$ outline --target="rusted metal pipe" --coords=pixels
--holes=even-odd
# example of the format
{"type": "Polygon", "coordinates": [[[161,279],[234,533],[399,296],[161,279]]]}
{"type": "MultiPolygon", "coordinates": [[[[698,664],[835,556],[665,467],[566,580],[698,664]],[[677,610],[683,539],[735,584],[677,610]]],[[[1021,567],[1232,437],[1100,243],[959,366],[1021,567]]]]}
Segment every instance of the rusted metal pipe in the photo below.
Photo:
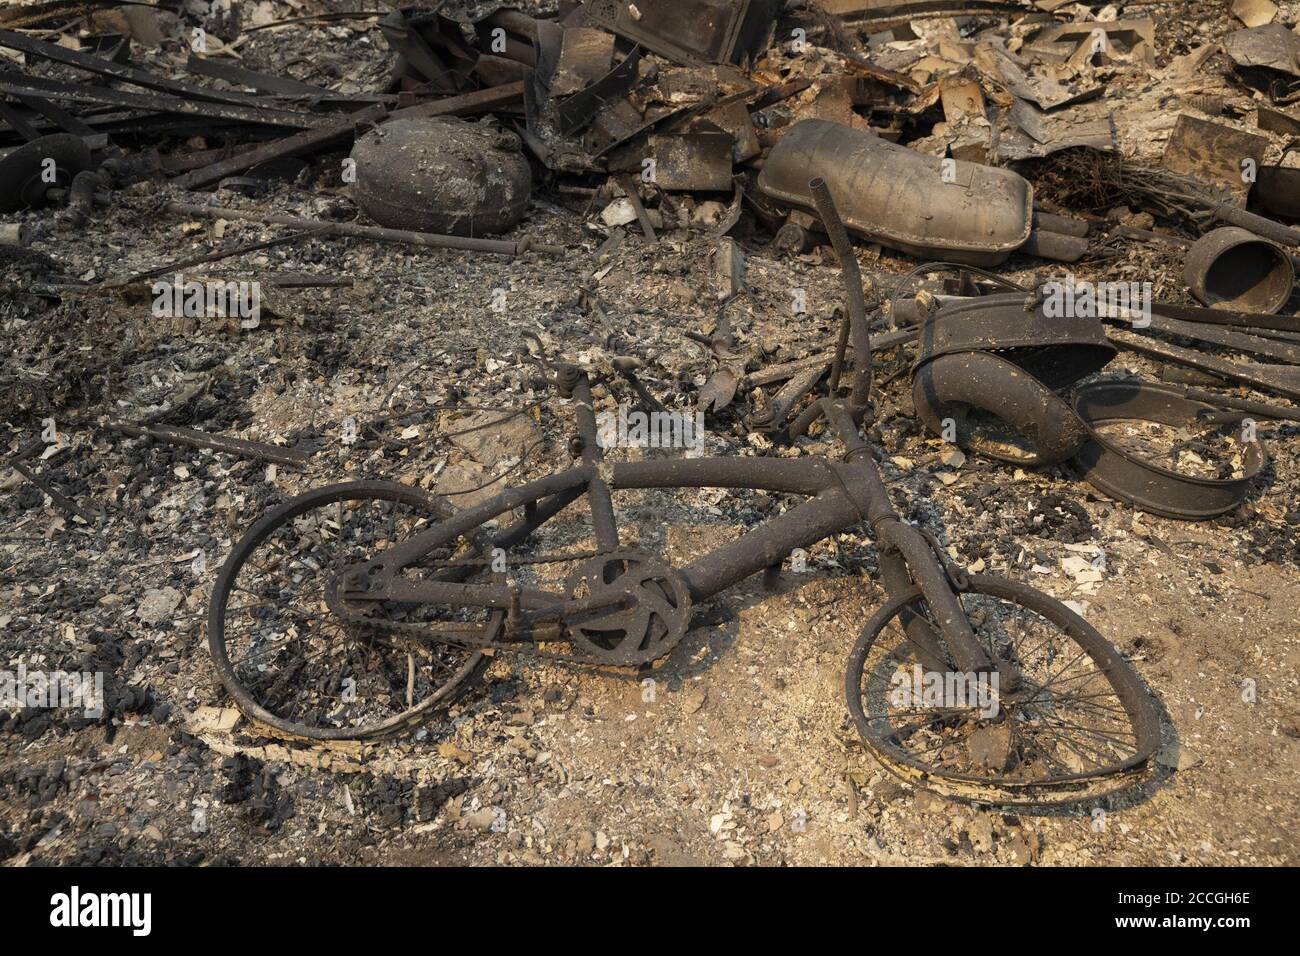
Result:
{"type": "Polygon", "coordinates": [[[847,233],[826,182],[818,176],[809,182],[809,191],[842,270],[845,287],[849,326],[855,357],[851,402],[855,419],[860,420],[870,400],[872,377],[870,335],[866,315],[866,300],[860,268],[847,233]]]}
{"type": "Polygon", "coordinates": [[[353,223],[339,223],[215,206],[207,206],[173,202],[167,202],[163,208],[169,213],[213,219],[241,220],[291,226],[301,229],[320,230],[322,234],[404,243],[432,248],[455,249],[517,256],[531,251],[552,255],[563,255],[566,250],[562,246],[533,242],[529,236],[519,242],[471,237],[462,237],[360,225],[353,223]]]}

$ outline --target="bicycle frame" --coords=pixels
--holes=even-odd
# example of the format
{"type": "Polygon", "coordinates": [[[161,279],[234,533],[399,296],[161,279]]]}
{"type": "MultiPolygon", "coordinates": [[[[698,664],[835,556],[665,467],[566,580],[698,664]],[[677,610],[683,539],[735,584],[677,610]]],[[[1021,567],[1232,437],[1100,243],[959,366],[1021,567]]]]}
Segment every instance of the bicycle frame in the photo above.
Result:
{"type": "MultiPolygon", "coordinates": [[[[620,544],[611,494],[612,490],[691,488],[748,489],[809,496],[809,500],[679,570],[694,602],[706,599],[758,572],[777,566],[796,548],[807,548],[830,535],[866,521],[882,544],[882,571],[891,594],[918,585],[922,588],[957,667],[964,671],[988,671],[995,666],[970,629],[947,574],[927,539],[895,513],[868,444],[860,437],[847,409],[826,398],[824,411],[849,451],[842,463],[823,458],[781,459],[706,458],[607,463],[595,441],[596,424],[587,377],[573,366],[562,366],[562,373],[577,378],[573,388],[579,433],[584,438],[582,465],[508,490],[393,546],[341,574],[341,596],[348,600],[450,603],[489,608],[516,607],[540,617],[591,610],[580,602],[557,603],[556,594],[491,585],[474,585],[445,581],[409,581],[400,576],[401,570],[443,546],[512,510],[524,508],[523,519],[495,534],[491,546],[508,549],[519,544],[567,506],[584,495],[588,497],[596,540],[601,551],[615,551],[620,544]]],[[[947,656],[927,627],[915,620],[909,631],[930,660],[943,663],[947,656]]]]}
{"type": "MultiPolygon", "coordinates": [[[[222,680],[249,714],[280,730],[314,739],[346,739],[383,733],[423,715],[470,679],[494,651],[529,653],[577,664],[639,668],[663,659],[689,631],[692,606],[759,572],[768,584],[788,556],[838,532],[866,525],[879,550],[881,577],[890,597],[858,636],[845,677],[850,711],[868,745],[884,758],[926,775],[994,785],[1025,758],[1012,739],[1020,720],[960,717],[963,706],[946,706],[924,720],[895,724],[862,701],[864,667],[886,626],[902,626],[910,647],[881,645],[886,666],[903,650],[927,671],[956,676],[993,673],[999,701],[1027,720],[1059,724],[1060,684],[1101,673],[1127,716],[1128,725],[1099,732],[1112,749],[1070,748],[1085,770],[1074,770],[1044,750],[1008,786],[1067,782],[1143,764],[1158,741],[1155,715],[1139,678],[1097,631],[1059,602],[1028,586],[966,573],[950,563],[935,536],[904,521],[894,509],[877,462],[878,452],[860,433],[872,416],[872,367],[866,297],[849,242],[823,184],[809,184],[845,274],[847,306],[826,392],[814,394],[811,379],[796,400],[786,394],[763,423],[789,441],[805,434],[820,418],[845,451],[839,458],[664,458],[626,462],[606,461],[598,437],[591,378],[575,364],[534,356],[575,412],[577,465],[502,492],[482,503],[452,515],[420,490],[390,483],[353,482],[309,492],[265,514],[232,552],[214,590],[208,639],[222,680]],[[262,541],[300,515],[338,502],[338,538],[346,543],[342,501],[403,501],[436,523],[397,539],[396,509],[386,538],[356,536],[359,558],[321,581],[325,606],[346,627],[343,672],[352,672],[349,646],[357,634],[387,645],[392,634],[421,644],[390,644],[407,665],[405,712],[364,726],[313,726],[278,716],[255,700],[230,661],[226,646],[225,603],[244,564],[269,575],[251,557],[262,541]],[[691,488],[745,489],[805,498],[680,569],[621,542],[614,492],[691,488]],[[999,616],[971,613],[989,636],[977,637],[961,601],[966,594],[995,598],[1037,615],[1070,645],[1060,657],[1052,637],[1037,639],[1027,659],[999,616]],[[589,516],[594,548],[555,554],[530,538],[576,503],[589,516]],[[415,704],[416,651],[429,653],[428,698],[415,704]],[[922,755],[958,746],[958,770],[922,755]],[[529,588],[505,569],[549,568],[529,588]],[[849,342],[856,358],[843,390],[839,383],[849,342]],[[923,750],[912,754],[905,739],[924,729],[923,750]],[[435,660],[430,644],[448,644],[450,658],[435,660]],[[1094,670],[1061,676],[1082,659],[1094,670]],[[434,676],[443,664],[454,669],[447,677],[434,676]],[[568,643],[569,653],[548,646],[568,643]]],[[[279,649],[297,654],[269,690],[270,696],[311,657],[295,630],[279,649]]],[[[402,706],[392,698],[394,676],[380,666],[381,706],[402,706]]],[[[279,641],[278,628],[254,628],[247,645],[279,641]]],[[[1037,747],[1035,734],[1061,734],[1045,724],[1026,729],[1023,747],[1037,747]]],[[[1093,711],[1091,688],[1082,684],[1076,700],[1093,711]]],[[[327,536],[322,525],[320,538],[302,543],[310,557],[327,536]]],[[[337,721],[309,707],[303,720],[337,721]]],[[[311,701],[329,700],[329,691],[316,690],[311,701]]]]}
{"type": "Polygon", "coordinates": [[[588,497],[594,534],[600,552],[614,552],[621,545],[610,491],[617,489],[717,487],[809,495],[811,500],[763,524],[680,571],[693,602],[706,599],[756,572],[778,567],[794,549],[809,547],[829,535],[865,521],[881,544],[881,567],[887,590],[895,595],[920,585],[949,653],[926,622],[912,614],[903,623],[918,651],[935,670],[990,671],[997,667],[971,629],[955,591],[951,574],[928,539],[894,512],[870,446],[858,432],[869,411],[873,377],[865,295],[860,271],[845,229],[824,181],[814,178],[809,187],[844,274],[847,307],[830,385],[830,395],[811,404],[788,429],[791,436],[802,434],[823,416],[847,450],[842,463],[823,458],[792,460],[713,458],[607,464],[602,458],[588,375],[573,363],[556,364],[556,383],[563,395],[574,397],[582,465],[507,491],[393,547],[341,574],[342,596],[348,600],[450,603],[509,610],[516,625],[588,611],[598,604],[558,600],[556,595],[517,588],[441,581],[409,581],[399,577],[402,570],[442,546],[515,508],[525,508],[524,519],[495,536],[492,546],[506,549],[519,543],[583,494],[588,497]],[[847,400],[835,399],[844,350],[851,339],[856,360],[847,400]]]}

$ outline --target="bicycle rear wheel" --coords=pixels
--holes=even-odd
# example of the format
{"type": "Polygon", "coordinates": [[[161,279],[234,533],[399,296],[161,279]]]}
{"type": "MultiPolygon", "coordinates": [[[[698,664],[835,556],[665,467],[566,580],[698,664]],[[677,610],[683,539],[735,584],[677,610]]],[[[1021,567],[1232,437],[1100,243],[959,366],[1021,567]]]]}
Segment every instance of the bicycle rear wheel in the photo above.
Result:
{"type": "Polygon", "coordinates": [[[892,771],[947,794],[1004,803],[1049,802],[1066,791],[1070,801],[1092,797],[1096,788],[1144,767],[1159,743],[1159,724],[1153,700],[1135,670],[1098,631],[1062,603],[1033,588],[991,576],[969,575],[967,588],[959,597],[973,629],[999,667],[1000,674],[978,675],[928,670],[898,619],[906,612],[917,615],[937,635],[939,630],[918,587],[893,598],[866,624],[851,654],[845,680],[849,710],[866,745],[892,771]]]}
{"type": "MultiPolygon", "coordinates": [[[[364,480],[315,489],[279,505],[256,522],[234,548],[217,577],[209,607],[208,634],[211,655],[221,681],[248,717],[282,735],[319,740],[361,739],[385,735],[418,723],[437,707],[451,702],[487,665],[483,652],[429,640],[422,630],[445,621],[448,611],[422,605],[349,608],[336,597],[335,578],[340,571],[449,516],[450,510],[440,500],[411,485],[364,480]],[[376,611],[373,625],[363,619],[376,611]]],[[[501,613],[462,611],[457,626],[489,632],[500,625],[501,613]]],[[[475,553],[472,543],[462,538],[421,562],[429,565],[475,553]]]]}

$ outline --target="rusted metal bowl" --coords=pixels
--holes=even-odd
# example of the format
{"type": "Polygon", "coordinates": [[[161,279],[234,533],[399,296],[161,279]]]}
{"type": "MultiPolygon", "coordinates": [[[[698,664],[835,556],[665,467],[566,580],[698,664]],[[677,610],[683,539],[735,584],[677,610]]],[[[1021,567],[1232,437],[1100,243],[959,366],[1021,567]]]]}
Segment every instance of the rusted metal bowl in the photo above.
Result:
{"type": "Polygon", "coordinates": [[[808,185],[811,176],[821,176],[827,183],[849,232],[921,258],[933,258],[979,266],[997,265],[1027,242],[1032,228],[1033,190],[1029,182],[1012,171],[958,160],[942,160],[885,140],[872,134],[828,121],[809,119],[794,123],[768,155],[758,179],[759,192],[782,204],[815,213],[808,185]]]}
{"type": "Polygon", "coordinates": [[[1252,198],[1268,215],[1282,218],[1289,221],[1300,221],[1300,167],[1282,165],[1292,151],[1300,150],[1300,140],[1294,140],[1284,148],[1279,165],[1264,165],[1259,168],[1257,179],[1252,189],[1252,198]]]}
{"type": "Polygon", "coordinates": [[[1259,313],[1275,313],[1289,300],[1295,284],[1295,272],[1289,255],[1280,246],[1240,227],[1230,226],[1211,230],[1195,242],[1189,249],[1185,263],[1184,278],[1196,298],[1210,308],[1259,313]]]}
{"type": "Polygon", "coordinates": [[[386,227],[460,236],[477,236],[505,231],[523,219],[531,194],[531,169],[521,154],[517,137],[488,123],[473,123],[454,117],[426,117],[394,120],[381,125],[357,140],[350,157],[355,161],[354,199],[369,218],[386,227]]]}
{"type": "Polygon", "coordinates": [[[1293,221],[1300,220],[1300,167],[1263,166],[1259,170],[1254,192],[1263,210],[1270,215],[1293,221]]]}

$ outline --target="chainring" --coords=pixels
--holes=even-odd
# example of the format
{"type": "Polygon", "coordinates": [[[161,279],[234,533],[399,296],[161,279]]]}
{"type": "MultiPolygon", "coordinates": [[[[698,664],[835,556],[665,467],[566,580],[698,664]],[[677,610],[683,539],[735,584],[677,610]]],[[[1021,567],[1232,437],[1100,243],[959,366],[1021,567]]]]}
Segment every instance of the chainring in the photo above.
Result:
{"type": "Polygon", "coordinates": [[[686,582],[678,572],[657,558],[641,552],[623,550],[602,554],[585,562],[566,577],[566,593],[571,600],[621,597],[628,606],[566,622],[566,637],[572,643],[574,652],[610,665],[631,666],[645,664],[668,654],[687,632],[692,602],[686,582]]]}

